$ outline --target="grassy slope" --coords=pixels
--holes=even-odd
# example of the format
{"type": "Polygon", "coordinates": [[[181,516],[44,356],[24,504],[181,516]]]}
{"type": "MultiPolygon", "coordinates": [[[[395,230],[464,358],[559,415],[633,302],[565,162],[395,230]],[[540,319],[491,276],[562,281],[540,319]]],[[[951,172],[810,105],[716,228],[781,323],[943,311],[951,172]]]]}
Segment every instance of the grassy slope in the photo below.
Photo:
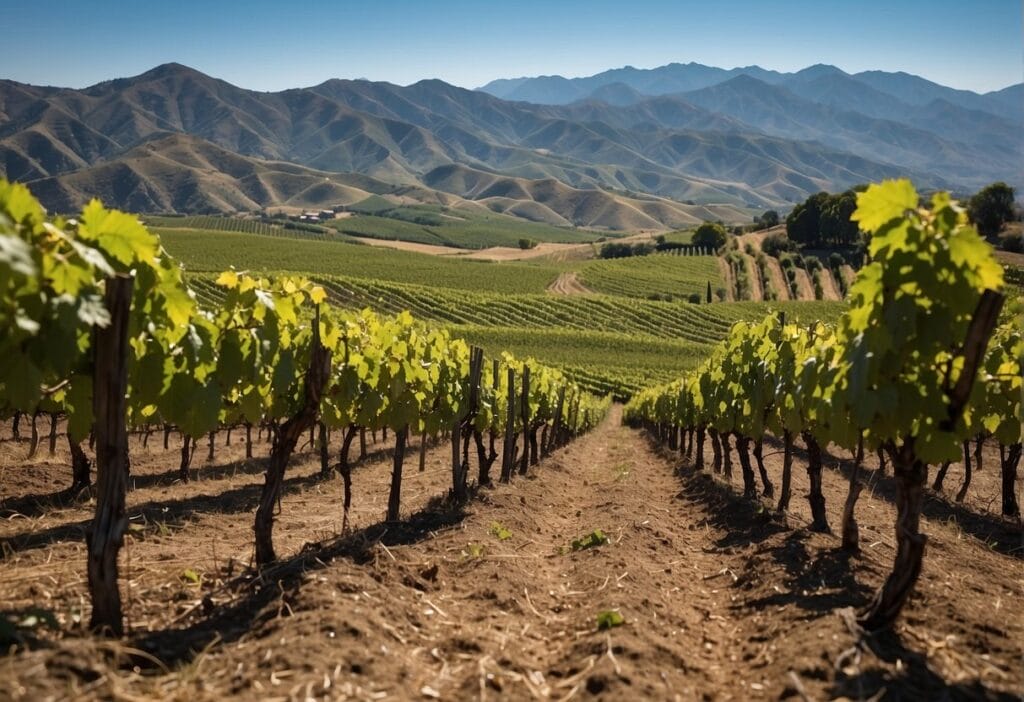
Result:
{"type": "Polygon", "coordinates": [[[330,221],[327,225],[345,234],[386,239],[394,239],[462,248],[484,248],[494,246],[517,246],[520,239],[532,239],[539,242],[579,243],[592,242],[605,235],[593,232],[532,222],[495,213],[481,213],[428,205],[405,206],[382,209],[378,204],[371,203],[367,213],[330,221]]]}
{"type": "MultiPolygon", "coordinates": [[[[559,227],[492,212],[478,212],[432,205],[413,205],[397,206],[380,197],[375,197],[351,207],[355,213],[349,216],[324,222],[321,226],[329,232],[334,231],[342,235],[406,241],[468,249],[476,249],[498,246],[516,247],[521,239],[530,239],[540,242],[573,243],[589,243],[609,234],[580,229],[559,227]]],[[[281,223],[267,223],[252,219],[216,216],[197,216],[175,217],[149,215],[144,218],[150,225],[162,229],[193,229],[215,231],[232,231],[268,235],[291,235],[294,230],[285,229],[281,223]]]]}
{"type": "Polygon", "coordinates": [[[632,297],[685,300],[690,294],[698,294],[703,300],[709,281],[714,290],[724,285],[716,258],[709,256],[683,256],[659,254],[642,257],[589,261],[581,265],[578,272],[580,281],[589,288],[598,292],[632,297]]]}
{"type": "Polygon", "coordinates": [[[461,260],[331,241],[308,240],[301,236],[292,238],[251,235],[229,232],[174,229],[157,229],[167,250],[193,272],[218,272],[233,265],[239,269],[258,271],[284,271],[323,275],[342,275],[360,278],[386,280],[467,290],[485,290],[504,293],[542,292],[561,270],[558,266],[535,262],[507,263],[461,260]]]}

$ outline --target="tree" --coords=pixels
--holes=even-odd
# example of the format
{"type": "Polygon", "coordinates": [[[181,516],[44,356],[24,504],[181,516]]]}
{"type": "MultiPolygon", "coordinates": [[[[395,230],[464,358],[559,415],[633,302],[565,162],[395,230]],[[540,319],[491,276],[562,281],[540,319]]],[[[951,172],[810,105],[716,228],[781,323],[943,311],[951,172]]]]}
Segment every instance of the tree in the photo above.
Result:
{"type": "Polygon", "coordinates": [[[820,192],[809,197],[806,201],[795,206],[792,211],[786,219],[787,234],[789,239],[799,244],[815,246],[820,240],[820,222],[822,209],[829,196],[826,192],[820,192]]]}
{"type": "Polygon", "coordinates": [[[982,189],[969,200],[968,207],[968,215],[981,234],[987,237],[996,235],[1005,223],[1013,220],[1015,215],[1014,206],[1015,190],[1003,182],[995,182],[982,189]]]}
{"type": "Polygon", "coordinates": [[[693,236],[692,241],[693,245],[709,247],[717,250],[726,244],[728,237],[728,233],[723,225],[716,223],[706,222],[697,228],[693,236]]]}
{"type": "Polygon", "coordinates": [[[849,190],[841,194],[830,196],[824,204],[819,222],[821,243],[842,246],[855,245],[859,239],[859,226],[850,219],[856,209],[856,192],[849,190]]]}
{"type": "Polygon", "coordinates": [[[796,248],[786,235],[779,233],[774,233],[765,237],[761,245],[761,249],[766,255],[778,258],[783,253],[796,250],[796,248]]]}
{"type": "Polygon", "coordinates": [[[773,210],[768,210],[758,217],[755,217],[754,222],[760,229],[767,229],[779,225],[780,221],[780,217],[777,211],[773,210]]]}

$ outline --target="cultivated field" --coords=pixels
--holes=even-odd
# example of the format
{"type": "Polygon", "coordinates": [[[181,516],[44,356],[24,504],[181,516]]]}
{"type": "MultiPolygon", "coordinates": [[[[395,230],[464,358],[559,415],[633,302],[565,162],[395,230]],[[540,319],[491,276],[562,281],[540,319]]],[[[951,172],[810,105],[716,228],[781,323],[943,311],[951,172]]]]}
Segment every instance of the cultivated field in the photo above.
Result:
{"type": "MultiPolygon", "coordinates": [[[[592,234],[537,224],[543,254],[520,260],[503,254],[532,227],[488,229],[486,215],[462,216],[437,208],[372,202],[321,232],[217,216],[152,220],[166,252],[185,268],[160,268],[156,241],[132,219],[93,211],[78,236],[61,237],[26,213],[43,267],[79,266],[48,289],[8,295],[22,334],[50,335],[4,383],[0,418],[0,699],[349,699],[732,700],[1019,699],[1024,692],[1024,531],[1006,499],[1021,494],[1012,455],[1020,459],[1018,332],[1009,321],[1020,303],[1021,268],[1005,256],[1008,305],[990,314],[992,342],[977,359],[985,387],[949,432],[966,460],[917,462],[888,436],[888,465],[872,450],[855,460],[866,433],[853,416],[873,418],[891,408],[881,401],[846,412],[847,388],[891,369],[893,348],[929,335],[902,331],[926,322],[903,309],[897,334],[851,334],[838,280],[853,271],[818,272],[777,262],[761,271],[756,249],[724,257],[659,254],[611,260],[593,259],[592,234]],[[115,552],[121,637],[94,636],[97,525],[114,489],[109,465],[124,465],[123,548],[115,552]],[[136,266],[146,293],[123,306],[127,378],[117,388],[98,360],[107,334],[83,322],[124,278],[100,276],[97,255],[108,266],[136,266]],[[919,529],[926,537],[922,573],[893,627],[866,633],[857,620],[919,529]],[[57,368],[78,348],[89,348],[62,383],[23,382],[39,361],[57,368]],[[128,404],[114,430],[98,421],[77,434],[75,419],[117,405],[93,393],[128,404]],[[905,515],[907,475],[923,467],[918,523],[905,515]],[[359,242],[399,232],[405,250],[359,242]],[[75,295],[85,301],[72,314],[46,316],[75,295]],[[471,240],[494,246],[466,255],[451,246],[471,240]],[[71,240],[94,253],[80,258],[60,247],[71,240]],[[274,530],[269,553],[260,538],[261,518],[274,530]],[[867,338],[878,344],[863,354],[841,355],[867,338]],[[126,429],[126,448],[114,452],[110,435],[126,429]],[[847,542],[854,516],[856,549],[847,542]]],[[[955,237],[984,273],[989,250],[956,228],[934,235],[955,237]]],[[[0,261],[16,292],[36,259],[0,261]]],[[[983,300],[976,278],[949,274],[950,285],[983,300]]],[[[960,304],[931,284],[935,307],[960,304]]],[[[12,253],[23,232],[0,232],[12,253]]],[[[898,384],[903,394],[942,386],[898,384]]],[[[952,372],[946,360],[919,373],[952,372]]]]}
{"type": "MultiPolygon", "coordinates": [[[[448,476],[448,446],[428,450],[425,472],[408,472],[402,522],[384,525],[391,446],[369,441],[367,457],[355,463],[352,532],[341,536],[341,480],[321,481],[315,452],[301,451],[288,474],[277,531],[282,562],[259,576],[251,572],[251,513],[258,499],[266,458],[246,460],[238,432],[229,448],[219,433],[214,461],[207,461],[204,441],[189,484],[177,481],[178,437],[165,452],[156,435],[145,449],[132,437],[133,475],[128,496],[130,528],[122,563],[129,639],[114,645],[80,637],[86,611],[83,532],[93,515],[90,496],[66,497],[69,457],[60,441],[57,453],[25,462],[28,440],[0,436],[4,492],[0,533],[5,555],[0,567],[6,609],[39,608],[53,612],[64,635],[47,646],[0,661],[0,683],[9,699],[106,698],[220,699],[233,694],[245,697],[387,699],[520,699],[600,696],[607,699],[693,699],[866,698],[883,689],[893,699],[1013,699],[1023,690],[1020,531],[991,511],[998,489],[997,458],[990,454],[963,504],[942,493],[927,498],[924,521],[929,541],[927,568],[900,630],[859,650],[838,609],[864,605],[892,559],[892,475],[870,470],[858,510],[864,552],[850,557],[838,551],[838,536],[810,532],[808,502],[797,496],[786,518],[773,517],[770,501],[745,501],[725,482],[656,447],[643,432],[620,426],[615,412],[599,430],[548,458],[512,484],[481,490],[461,511],[437,507],[448,476]],[[571,543],[599,528],[610,543],[574,553],[571,543]],[[624,625],[600,632],[595,620],[604,610],[621,613],[624,625]]],[[[832,524],[839,522],[850,456],[837,453],[825,458],[824,488],[832,524]]],[[[794,464],[794,495],[807,492],[803,454],[794,464]]],[[[781,458],[774,447],[765,453],[768,469],[777,483],[781,458]]],[[[955,467],[948,483],[953,493],[960,478],[955,467]]]]}

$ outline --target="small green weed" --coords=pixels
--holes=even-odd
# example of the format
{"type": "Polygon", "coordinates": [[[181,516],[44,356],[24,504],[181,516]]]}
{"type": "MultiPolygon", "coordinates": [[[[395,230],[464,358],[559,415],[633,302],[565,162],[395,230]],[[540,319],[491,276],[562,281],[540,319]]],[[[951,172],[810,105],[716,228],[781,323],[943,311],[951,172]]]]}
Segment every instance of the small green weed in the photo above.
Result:
{"type": "Polygon", "coordinates": [[[468,558],[481,558],[486,552],[486,546],[482,544],[469,543],[463,551],[463,555],[468,558]]]}
{"type": "Polygon", "coordinates": [[[598,613],[596,618],[598,630],[606,630],[624,625],[625,621],[623,617],[619,612],[612,610],[606,610],[598,613]]]}
{"type": "Polygon", "coordinates": [[[512,532],[496,521],[490,525],[490,533],[501,541],[505,541],[512,537],[512,532]]]}
{"type": "Polygon", "coordinates": [[[572,541],[571,548],[574,551],[578,551],[597,547],[609,543],[609,538],[605,533],[598,528],[580,538],[572,541]]]}

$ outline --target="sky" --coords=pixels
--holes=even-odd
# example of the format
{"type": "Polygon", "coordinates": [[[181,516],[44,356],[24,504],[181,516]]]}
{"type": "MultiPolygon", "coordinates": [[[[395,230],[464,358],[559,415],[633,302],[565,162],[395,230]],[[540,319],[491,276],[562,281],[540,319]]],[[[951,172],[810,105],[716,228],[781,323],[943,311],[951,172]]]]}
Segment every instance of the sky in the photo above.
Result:
{"type": "Polygon", "coordinates": [[[378,0],[360,3],[343,0],[221,2],[217,0],[158,2],[146,0],[0,0],[0,14],[7,26],[0,47],[0,77],[38,85],[84,87],[107,79],[136,75],[162,63],[178,62],[245,88],[270,91],[314,85],[330,78],[363,78],[405,84],[434,77],[462,87],[476,88],[495,78],[541,75],[584,76],[627,65],[647,69],[673,62],[695,62],[725,68],[755,64],[774,70],[792,71],[817,63],[833,64],[849,72],[875,69],[911,72],[947,86],[985,92],[1024,81],[1024,32],[1021,0],[799,0],[790,2],[759,0],[617,0],[609,1],[507,0],[500,2],[453,0],[378,0]]]}

